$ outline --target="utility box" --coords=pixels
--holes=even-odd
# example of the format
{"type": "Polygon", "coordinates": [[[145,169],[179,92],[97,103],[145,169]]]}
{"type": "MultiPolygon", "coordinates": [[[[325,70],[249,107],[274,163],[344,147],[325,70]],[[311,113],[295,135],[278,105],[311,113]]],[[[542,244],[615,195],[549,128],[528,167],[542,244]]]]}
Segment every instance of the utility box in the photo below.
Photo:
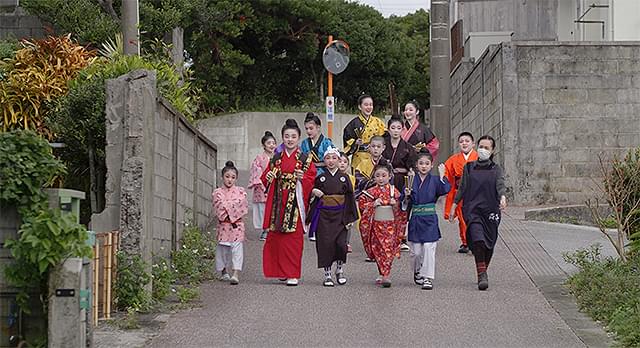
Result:
{"type": "Polygon", "coordinates": [[[75,214],[76,218],[76,222],[80,223],[79,222],[80,212],[80,201],[85,199],[85,193],[81,191],[74,190],[68,189],[46,189],[45,191],[49,197],[49,207],[53,209],[60,209],[62,212],[75,214]]]}

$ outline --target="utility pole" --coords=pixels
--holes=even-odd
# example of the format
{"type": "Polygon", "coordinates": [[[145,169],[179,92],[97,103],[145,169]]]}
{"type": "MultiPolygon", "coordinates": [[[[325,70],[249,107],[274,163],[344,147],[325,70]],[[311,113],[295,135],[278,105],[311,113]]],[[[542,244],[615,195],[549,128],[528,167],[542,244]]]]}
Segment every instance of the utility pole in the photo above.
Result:
{"type": "Polygon", "coordinates": [[[126,55],[140,55],[139,32],[139,7],[138,0],[122,0],[122,18],[121,27],[123,35],[124,53],[126,55]]]}
{"type": "Polygon", "coordinates": [[[430,20],[431,24],[430,65],[431,78],[430,92],[431,126],[440,141],[440,145],[439,156],[441,162],[445,160],[452,154],[451,126],[450,103],[450,47],[449,10],[450,0],[431,0],[430,20]]]}

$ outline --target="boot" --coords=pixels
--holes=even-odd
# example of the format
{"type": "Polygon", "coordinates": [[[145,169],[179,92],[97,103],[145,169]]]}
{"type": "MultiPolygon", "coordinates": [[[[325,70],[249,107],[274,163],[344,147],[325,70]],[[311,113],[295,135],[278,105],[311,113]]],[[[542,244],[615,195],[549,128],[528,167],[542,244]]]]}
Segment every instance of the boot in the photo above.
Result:
{"type": "Polygon", "coordinates": [[[482,291],[486,290],[487,289],[489,285],[488,281],[488,277],[487,272],[480,272],[482,273],[478,274],[478,289],[482,291]]]}

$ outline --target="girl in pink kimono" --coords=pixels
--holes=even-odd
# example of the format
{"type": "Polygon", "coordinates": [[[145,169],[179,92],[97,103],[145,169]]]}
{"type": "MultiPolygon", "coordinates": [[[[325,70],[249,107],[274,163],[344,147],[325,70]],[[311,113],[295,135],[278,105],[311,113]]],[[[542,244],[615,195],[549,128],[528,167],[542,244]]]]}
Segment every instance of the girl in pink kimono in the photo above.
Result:
{"type": "Polygon", "coordinates": [[[224,281],[229,281],[233,286],[239,283],[238,273],[242,270],[243,262],[243,243],[245,239],[245,227],[242,219],[248,214],[248,205],[246,191],[241,187],[235,186],[238,174],[238,170],[231,161],[227,161],[225,166],[222,170],[223,183],[223,187],[218,188],[213,191],[213,209],[218,220],[217,237],[218,243],[216,251],[216,270],[220,272],[224,281]],[[229,275],[229,270],[232,270],[232,276],[229,275]]]}
{"type": "Polygon", "coordinates": [[[260,240],[262,241],[266,240],[267,230],[263,228],[264,214],[266,199],[267,201],[266,189],[261,180],[262,174],[269,164],[269,160],[273,157],[274,151],[277,145],[275,138],[270,131],[265,131],[265,133],[261,140],[264,151],[257,156],[252,163],[250,169],[250,176],[248,188],[253,193],[252,197],[253,223],[255,229],[260,232],[260,240]]]}

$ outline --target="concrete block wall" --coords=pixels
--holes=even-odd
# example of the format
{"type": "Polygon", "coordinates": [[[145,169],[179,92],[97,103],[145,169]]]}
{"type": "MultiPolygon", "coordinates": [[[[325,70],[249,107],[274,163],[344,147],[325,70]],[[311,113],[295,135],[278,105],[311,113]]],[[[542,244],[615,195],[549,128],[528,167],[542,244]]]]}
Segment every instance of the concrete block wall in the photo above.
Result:
{"type": "Polygon", "coordinates": [[[91,227],[98,232],[116,230],[127,231],[133,238],[123,236],[123,250],[130,252],[142,251],[144,260],[151,264],[151,255],[169,257],[172,250],[178,248],[185,222],[194,220],[202,228],[208,222],[211,209],[211,192],[216,186],[217,150],[215,145],[194,127],[164,99],[156,96],[155,72],[135,71],[107,83],[107,145],[106,149],[107,165],[106,210],[92,216],[91,227]]]}
{"type": "Polygon", "coordinates": [[[15,1],[4,4],[0,2],[0,24],[0,40],[9,39],[40,38],[46,37],[43,24],[37,16],[30,15],[20,8],[14,8],[15,1]]]}
{"type": "MultiPolygon", "coordinates": [[[[239,170],[248,170],[253,160],[263,149],[260,141],[266,130],[270,130],[274,135],[279,143],[281,142],[280,132],[285,120],[289,118],[296,119],[302,131],[302,139],[306,138],[303,122],[306,112],[244,112],[240,113],[213,117],[199,122],[197,126],[200,131],[210,139],[215,139],[218,147],[218,167],[222,168],[227,160],[232,160],[239,170]]],[[[333,135],[332,139],[335,145],[342,149],[342,135],[344,126],[356,115],[344,114],[336,114],[333,126],[333,135]]],[[[327,130],[324,115],[320,115],[322,121],[323,133],[327,137],[327,130]]]]}
{"type": "Polygon", "coordinates": [[[573,203],[579,204],[594,196],[594,179],[598,180],[598,155],[610,156],[640,145],[640,42],[577,43],[537,42],[509,42],[487,50],[481,59],[465,75],[465,69],[458,69],[452,74],[453,137],[465,128],[475,133],[481,120],[484,127],[480,133],[492,134],[498,142],[498,163],[504,166],[510,198],[522,204],[573,203]],[[483,76],[481,87],[476,87],[480,70],[483,76]],[[478,88],[482,89],[483,99],[478,98],[478,88]]]}

